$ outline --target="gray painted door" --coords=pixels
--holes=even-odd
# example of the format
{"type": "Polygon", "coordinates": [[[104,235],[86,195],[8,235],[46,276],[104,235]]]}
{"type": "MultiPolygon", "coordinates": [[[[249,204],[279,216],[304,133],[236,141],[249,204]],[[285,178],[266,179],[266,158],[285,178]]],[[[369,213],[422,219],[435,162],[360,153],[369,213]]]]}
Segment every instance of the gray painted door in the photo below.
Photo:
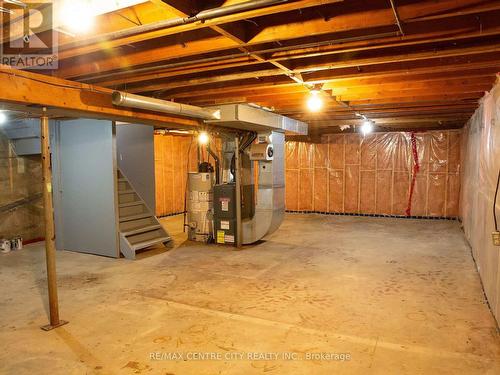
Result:
{"type": "Polygon", "coordinates": [[[114,143],[113,124],[109,121],[87,120],[76,120],[59,122],[56,127],[53,154],[54,165],[53,169],[54,193],[56,216],[56,232],[58,249],[81,252],[113,257],[119,257],[115,203],[115,192],[116,164],[114,143]]]}

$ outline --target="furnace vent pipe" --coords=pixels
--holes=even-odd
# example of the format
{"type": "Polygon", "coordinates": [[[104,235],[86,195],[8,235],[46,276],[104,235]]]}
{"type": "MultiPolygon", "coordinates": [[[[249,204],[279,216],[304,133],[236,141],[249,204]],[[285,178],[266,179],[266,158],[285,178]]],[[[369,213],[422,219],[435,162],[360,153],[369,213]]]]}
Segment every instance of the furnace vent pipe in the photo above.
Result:
{"type": "Polygon", "coordinates": [[[216,110],[206,110],[200,107],[167,101],[118,91],[114,91],[112,95],[112,102],[114,105],[134,108],[184,116],[198,118],[206,120],[215,120],[220,119],[220,111],[216,110]]]}

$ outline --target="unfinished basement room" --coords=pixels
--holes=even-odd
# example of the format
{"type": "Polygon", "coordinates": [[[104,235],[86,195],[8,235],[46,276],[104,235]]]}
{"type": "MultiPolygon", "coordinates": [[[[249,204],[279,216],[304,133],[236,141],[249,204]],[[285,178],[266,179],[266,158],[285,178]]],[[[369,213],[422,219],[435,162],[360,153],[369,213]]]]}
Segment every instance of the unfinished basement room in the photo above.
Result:
{"type": "Polygon", "coordinates": [[[282,375],[381,374],[499,375],[500,365],[500,0],[0,0],[0,375],[282,375]]]}

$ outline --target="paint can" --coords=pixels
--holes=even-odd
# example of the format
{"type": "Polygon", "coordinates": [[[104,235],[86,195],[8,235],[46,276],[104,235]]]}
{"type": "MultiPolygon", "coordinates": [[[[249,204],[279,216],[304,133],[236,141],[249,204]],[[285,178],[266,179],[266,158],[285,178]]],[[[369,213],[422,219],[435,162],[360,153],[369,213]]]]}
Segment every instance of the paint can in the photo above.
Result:
{"type": "Polygon", "coordinates": [[[9,253],[11,250],[11,241],[6,239],[0,239],[0,252],[3,253],[9,253]]]}
{"type": "Polygon", "coordinates": [[[23,247],[23,241],[22,237],[19,236],[14,238],[11,241],[11,250],[21,250],[23,247]]]}

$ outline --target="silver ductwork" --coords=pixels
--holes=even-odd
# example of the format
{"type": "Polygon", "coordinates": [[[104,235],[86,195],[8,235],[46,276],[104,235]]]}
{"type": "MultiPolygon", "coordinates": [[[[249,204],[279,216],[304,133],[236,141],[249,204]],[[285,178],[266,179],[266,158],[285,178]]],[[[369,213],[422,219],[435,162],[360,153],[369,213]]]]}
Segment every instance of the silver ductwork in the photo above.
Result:
{"type": "MultiPolygon", "coordinates": [[[[269,133],[273,143],[268,145],[272,147],[273,153],[272,160],[265,160],[270,158],[265,156],[262,160],[258,161],[258,178],[256,199],[255,212],[253,217],[241,221],[241,226],[242,244],[252,244],[271,234],[277,230],[283,221],[285,213],[285,138],[283,133],[279,132],[269,133]]],[[[248,160],[250,156],[245,152],[241,157],[248,160]]],[[[249,173],[251,179],[250,183],[253,184],[253,173],[249,173]]],[[[250,160],[250,168],[252,169],[253,164],[250,160]]],[[[245,165],[245,161],[241,162],[245,165]]]]}
{"type": "MultiPolygon", "coordinates": [[[[255,186],[256,192],[255,196],[256,200],[253,213],[250,217],[242,218],[239,224],[241,228],[241,244],[253,244],[278,229],[284,219],[285,209],[285,132],[288,131],[300,134],[308,134],[308,124],[268,111],[243,104],[234,104],[207,108],[213,110],[220,109],[220,120],[209,120],[205,122],[229,128],[247,130],[259,132],[256,143],[252,144],[249,148],[241,153],[241,172],[239,173],[243,192],[254,191],[247,188],[255,186]],[[258,170],[258,181],[254,181],[254,164],[257,160],[258,170]]],[[[234,152],[238,152],[230,142],[225,142],[228,147],[224,147],[225,154],[231,155],[231,146],[234,152]]],[[[231,158],[225,157],[226,163],[231,158]]]]}
{"type": "Polygon", "coordinates": [[[213,120],[221,118],[217,109],[204,109],[200,107],[194,106],[158,99],[137,95],[119,91],[114,91],[112,95],[112,103],[115,105],[147,110],[164,113],[179,115],[198,118],[206,120],[213,120]]]}
{"type": "Polygon", "coordinates": [[[208,123],[219,124],[225,127],[243,130],[264,132],[275,131],[291,132],[297,135],[308,135],[308,126],[306,123],[259,108],[245,104],[228,104],[218,106],[204,107],[205,110],[214,111],[219,111],[219,118],[215,120],[211,119],[205,121],[208,123]]]}
{"type": "Polygon", "coordinates": [[[232,128],[240,131],[234,132],[229,131],[230,136],[223,137],[222,184],[213,186],[213,190],[218,192],[217,204],[221,206],[214,210],[214,220],[216,227],[213,234],[217,243],[251,244],[274,232],[282,223],[285,212],[285,131],[302,135],[308,135],[308,125],[302,122],[266,110],[243,104],[233,104],[203,108],[115,91],[113,95],[113,104],[142,109],[204,119],[205,123],[216,125],[221,128],[232,128]],[[249,139],[241,149],[239,144],[241,130],[259,133],[257,137],[249,139]],[[254,181],[254,165],[256,161],[258,166],[258,181],[254,181]]]}

